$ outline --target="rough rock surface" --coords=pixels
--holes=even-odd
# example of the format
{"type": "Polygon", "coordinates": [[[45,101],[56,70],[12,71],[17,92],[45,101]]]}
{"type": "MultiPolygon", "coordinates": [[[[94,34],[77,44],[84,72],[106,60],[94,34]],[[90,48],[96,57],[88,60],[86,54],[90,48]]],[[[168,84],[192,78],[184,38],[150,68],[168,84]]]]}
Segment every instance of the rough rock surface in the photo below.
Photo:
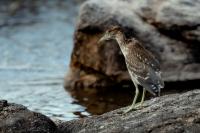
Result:
{"type": "Polygon", "coordinates": [[[0,100],[0,133],[28,133],[26,132],[33,133],[31,132],[37,133],[35,132],[42,133],[55,133],[57,132],[57,128],[55,124],[47,117],[39,113],[32,112],[30,111],[25,107],[21,105],[14,104],[8,103],[4,100],[0,100]]]}
{"type": "Polygon", "coordinates": [[[167,95],[150,100],[144,103],[144,108],[125,114],[120,114],[124,108],[120,109],[98,116],[94,116],[90,118],[84,118],[67,122],[62,123],[58,125],[59,129],[64,132],[77,133],[118,133],[200,133],[200,90],[195,90],[186,93],[180,94],[175,94],[167,95]]]}
{"type": "Polygon", "coordinates": [[[199,46],[200,38],[200,0],[141,0],[143,1],[137,0],[89,0],[84,3],[81,8],[74,37],[74,47],[71,59],[71,69],[66,78],[66,86],[75,87],[79,87],[84,86],[88,87],[107,86],[122,82],[131,81],[127,72],[123,57],[116,42],[112,41],[105,42],[104,46],[98,47],[97,43],[99,39],[107,28],[112,25],[119,24],[125,29],[127,37],[134,37],[141,41],[146,48],[154,53],[156,57],[160,60],[163,73],[163,77],[165,81],[181,81],[199,79],[200,77],[200,44],[199,46]]]}
{"type": "Polygon", "coordinates": [[[125,108],[118,109],[98,116],[94,116],[87,118],[83,118],[75,120],[64,122],[59,120],[54,123],[50,119],[45,116],[41,114],[29,111],[27,108],[21,105],[7,103],[7,101],[1,100],[0,103],[0,132],[5,133],[25,132],[54,133],[105,133],[109,133],[113,132],[118,133],[125,132],[130,133],[134,132],[139,133],[144,133],[148,132],[155,133],[183,133],[200,133],[200,89],[197,90],[195,90],[180,94],[175,94],[167,95],[149,100],[144,103],[144,107],[126,114],[121,114],[125,108]]]}

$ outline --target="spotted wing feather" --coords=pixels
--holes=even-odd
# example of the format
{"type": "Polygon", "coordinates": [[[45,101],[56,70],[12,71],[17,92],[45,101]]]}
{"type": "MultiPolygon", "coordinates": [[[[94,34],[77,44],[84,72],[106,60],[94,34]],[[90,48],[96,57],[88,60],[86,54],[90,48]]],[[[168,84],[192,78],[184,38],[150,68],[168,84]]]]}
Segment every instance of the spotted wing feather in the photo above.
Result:
{"type": "Polygon", "coordinates": [[[129,43],[133,43],[130,45],[129,44],[131,52],[127,55],[126,60],[127,67],[129,70],[130,75],[131,73],[131,77],[135,77],[135,78],[140,85],[141,85],[148,91],[154,95],[158,94],[160,91],[160,89],[164,87],[164,83],[161,78],[160,73],[160,66],[158,60],[149,52],[137,41],[135,40],[129,40],[129,43]]]}

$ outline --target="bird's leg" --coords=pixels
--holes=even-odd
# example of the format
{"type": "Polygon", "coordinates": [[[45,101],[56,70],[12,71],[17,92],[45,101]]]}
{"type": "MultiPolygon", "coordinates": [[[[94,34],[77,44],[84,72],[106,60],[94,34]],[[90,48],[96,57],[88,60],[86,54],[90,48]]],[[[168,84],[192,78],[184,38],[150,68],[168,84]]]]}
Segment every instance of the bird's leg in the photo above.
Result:
{"type": "Polygon", "coordinates": [[[160,89],[159,87],[158,96],[159,98],[160,96],[160,89]]]}
{"type": "Polygon", "coordinates": [[[135,108],[137,97],[138,99],[139,92],[138,85],[135,83],[134,82],[135,88],[135,94],[134,99],[131,105],[128,109],[123,112],[126,113],[127,113],[135,108]]]}
{"type": "Polygon", "coordinates": [[[144,102],[146,91],[145,87],[144,89],[143,87],[143,93],[142,98],[140,104],[140,106],[142,106],[144,102]]]}
{"type": "Polygon", "coordinates": [[[144,102],[146,91],[145,87],[144,89],[143,87],[143,92],[141,101],[138,105],[137,103],[137,107],[142,107],[144,102]]]}

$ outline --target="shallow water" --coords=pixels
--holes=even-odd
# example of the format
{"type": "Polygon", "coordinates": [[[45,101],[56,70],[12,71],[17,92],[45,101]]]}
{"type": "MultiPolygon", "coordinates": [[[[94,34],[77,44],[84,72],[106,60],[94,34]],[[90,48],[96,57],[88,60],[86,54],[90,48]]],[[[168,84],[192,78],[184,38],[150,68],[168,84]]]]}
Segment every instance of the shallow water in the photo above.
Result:
{"type": "MultiPolygon", "coordinates": [[[[39,6],[36,14],[30,14],[18,17],[9,17],[5,19],[4,24],[1,20],[0,27],[0,95],[0,99],[5,99],[9,101],[25,105],[31,110],[40,112],[52,118],[56,118],[60,119],[69,120],[79,117],[72,112],[81,112],[85,115],[88,115],[83,106],[76,104],[72,104],[76,101],[63,89],[63,79],[67,70],[70,59],[70,56],[72,48],[72,37],[74,29],[75,18],[77,15],[78,5],[72,2],[66,1],[61,6],[55,6],[55,3],[51,3],[47,6],[39,6]]],[[[0,14],[0,19],[5,17],[0,14]]]]}

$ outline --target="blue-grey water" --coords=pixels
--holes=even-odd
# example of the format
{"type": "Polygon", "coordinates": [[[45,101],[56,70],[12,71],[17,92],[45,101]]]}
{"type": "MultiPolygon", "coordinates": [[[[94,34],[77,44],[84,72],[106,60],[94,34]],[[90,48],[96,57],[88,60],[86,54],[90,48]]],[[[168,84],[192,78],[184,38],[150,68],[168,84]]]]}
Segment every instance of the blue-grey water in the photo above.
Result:
{"type": "MultiPolygon", "coordinates": [[[[78,5],[65,3],[65,6],[61,7],[55,7],[50,5],[50,7],[43,6],[38,9],[37,15],[31,14],[26,15],[19,18],[11,17],[7,18],[0,22],[0,39],[0,99],[5,99],[11,102],[22,104],[26,106],[31,110],[40,112],[52,118],[56,118],[64,120],[69,120],[77,118],[79,116],[74,115],[73,112],[81,112],[87,115],[84,107],[73,103],[74,99],[70,95],[63,87],[63,79],[67,71],[70,60],[70,55],[72,50],[73,44],[72,40],[73,36],[75,21],[77,15],[78,5]]],[[[1,19],[3,17],[1,13],[0,15],[1,19]]]]}

